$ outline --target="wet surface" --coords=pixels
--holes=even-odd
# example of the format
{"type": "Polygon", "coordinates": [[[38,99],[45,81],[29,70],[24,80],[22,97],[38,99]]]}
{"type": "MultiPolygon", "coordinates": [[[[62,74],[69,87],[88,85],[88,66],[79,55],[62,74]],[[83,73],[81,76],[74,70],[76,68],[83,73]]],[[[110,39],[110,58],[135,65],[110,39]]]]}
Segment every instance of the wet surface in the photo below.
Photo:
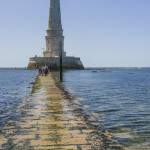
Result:
{"type": "MultiPolygon", "coordinates": [[[[45,150],[48,149],[52,149],[81,150],[105,150],[107,146],[107,141],[105,136],[100,129],[98,131],[98,126],[94,124],[96,120],[92,120],[93,124],[92,124],[88,123],[87,118],[80,113],[82,113],[77,104],[73,104],[67,93],[59,88],[52,77],[52,74],[47,77],[39,77],[36,81],[33,88],[32,94],[28,98],[24,100],[16,110],[18,112],[20,112],[20,116],[17,118],[9,120],[5,125],[0,131],[0,149],[22,150],[35,149],[41,149],[45,150]]],[[[116,150],[121,148],[116,146],[116,150]]]]}
{"type": "Polygon", "coordinates": [[[16,111],[19,106],[30,93],[32,88],[32,84],[35,80],[37,73],[36,71],[21,70],[9,69],[0,69],[0,128],[2,128],[8,121],[13,120],[19,118],[20,114],[20,111],[16,111]]]}
{"type": "Polygon", "coordinates": [[[64,74],[64,82],[63,84],[68,91],[76,98],[75,102],[79,102],[80,106],[84,111],[84,113],[89,115],[89,116],[93,115],[96,117],[99,124],[103,124],[104,129],[105,129],[112,133],[112,134],[117,141],[127,149],[132,150],[150,150],[150,68],[106,68],[104,69],[87,70],[79,71],[80,70],[72,71],[66,71],[64,74]]]}

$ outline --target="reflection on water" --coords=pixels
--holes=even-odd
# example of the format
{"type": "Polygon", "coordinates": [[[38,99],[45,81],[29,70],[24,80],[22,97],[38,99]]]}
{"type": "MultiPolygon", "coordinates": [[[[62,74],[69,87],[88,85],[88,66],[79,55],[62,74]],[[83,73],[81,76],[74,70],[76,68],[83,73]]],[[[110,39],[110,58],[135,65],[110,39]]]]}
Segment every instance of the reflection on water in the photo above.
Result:
{"type": "Polygon", "coordinates": [[[16,111],[17,106],[19,106],[23,100],[29,93],[31,91],[32,83],[37,73],[35,71],[19,70],[15,70],[7,69],[9,70],[0,69],[0,127],[1,127],[8,121],[14,118],[17,119],[20,114],[17,112],[16,111]]]}
{"type": "Polygon", "coordinates": [[[93,114],[97,117],[99,121],[103,123],[105,128],[109,131],[113,133],[114,136],[121,144],[130,149],[137,149],[142,150],[150,149],[150,69],[145,68],[141,69],[123,69],[110,69],[91,71],[92,70],[78,71],[71,71],[65,72],[65,79],[64,86],[69,89],[72,94],[78,97],[80,97],[78,101],[80,102],[86,114],[93,114]]]}

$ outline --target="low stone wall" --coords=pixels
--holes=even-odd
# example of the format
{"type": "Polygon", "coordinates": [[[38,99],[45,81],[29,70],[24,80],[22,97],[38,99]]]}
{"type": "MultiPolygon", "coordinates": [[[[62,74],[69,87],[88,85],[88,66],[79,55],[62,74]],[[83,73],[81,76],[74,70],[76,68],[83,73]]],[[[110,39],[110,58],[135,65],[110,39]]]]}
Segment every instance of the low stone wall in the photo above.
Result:
{"type": "MultiPolygon", "coordinates": [[[[46,57],[48,58],[44,57],[33,57],[32,59],[31,57],[28,65],[28,69],[35,69],[39,67],[47,65],[45,66],[47,66],[51,69],[55,70],[59,69],[59,65],[60,61],[59,62],[59,57],[52,57],[50,58],[46,57]]],[[[81,58],[73,57],[64,57],[63,60],[63,68],[68,69],[84,69],[84,67],[80,59],[81,58]]]]}

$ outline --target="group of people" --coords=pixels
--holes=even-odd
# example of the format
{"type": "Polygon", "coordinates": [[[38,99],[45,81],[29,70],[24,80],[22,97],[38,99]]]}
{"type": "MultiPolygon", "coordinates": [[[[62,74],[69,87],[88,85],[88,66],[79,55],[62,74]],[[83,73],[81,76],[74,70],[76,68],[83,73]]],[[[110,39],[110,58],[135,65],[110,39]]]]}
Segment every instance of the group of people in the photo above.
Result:
{"type": "Polygon", "coordinates": [[[39,67],[39,75],[43,76],[47,76],[49,72],[49,70],[47,66],[42,66],[44,67],[39,67]]]}

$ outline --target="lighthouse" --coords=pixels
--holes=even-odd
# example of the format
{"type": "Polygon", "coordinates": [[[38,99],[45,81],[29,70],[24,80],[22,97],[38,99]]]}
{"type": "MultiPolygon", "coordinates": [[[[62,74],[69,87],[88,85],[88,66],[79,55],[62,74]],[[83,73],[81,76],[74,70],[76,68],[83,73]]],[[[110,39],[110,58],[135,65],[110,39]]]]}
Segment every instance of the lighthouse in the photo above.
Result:
{"type": "Polygon", "coordinates": [[[61,14],[60,0],[50,0],[49,15],[48,23],[48,27],[46,31],[45,42],[46,43],[45,48],[43,52],[43,56],[41,56],[31,57],[29,60],[28,69],[34,69],[38,67],[45,66],[45,65],[54,70],[55,70],[59,69],[60,61],[60,54],[62,57],[62,65],[64,69],[84,69],[83,63],[82,62],[79,57],[69,56],[68,57],[64,49],[64,38],[62,25],[61,14]]]}

